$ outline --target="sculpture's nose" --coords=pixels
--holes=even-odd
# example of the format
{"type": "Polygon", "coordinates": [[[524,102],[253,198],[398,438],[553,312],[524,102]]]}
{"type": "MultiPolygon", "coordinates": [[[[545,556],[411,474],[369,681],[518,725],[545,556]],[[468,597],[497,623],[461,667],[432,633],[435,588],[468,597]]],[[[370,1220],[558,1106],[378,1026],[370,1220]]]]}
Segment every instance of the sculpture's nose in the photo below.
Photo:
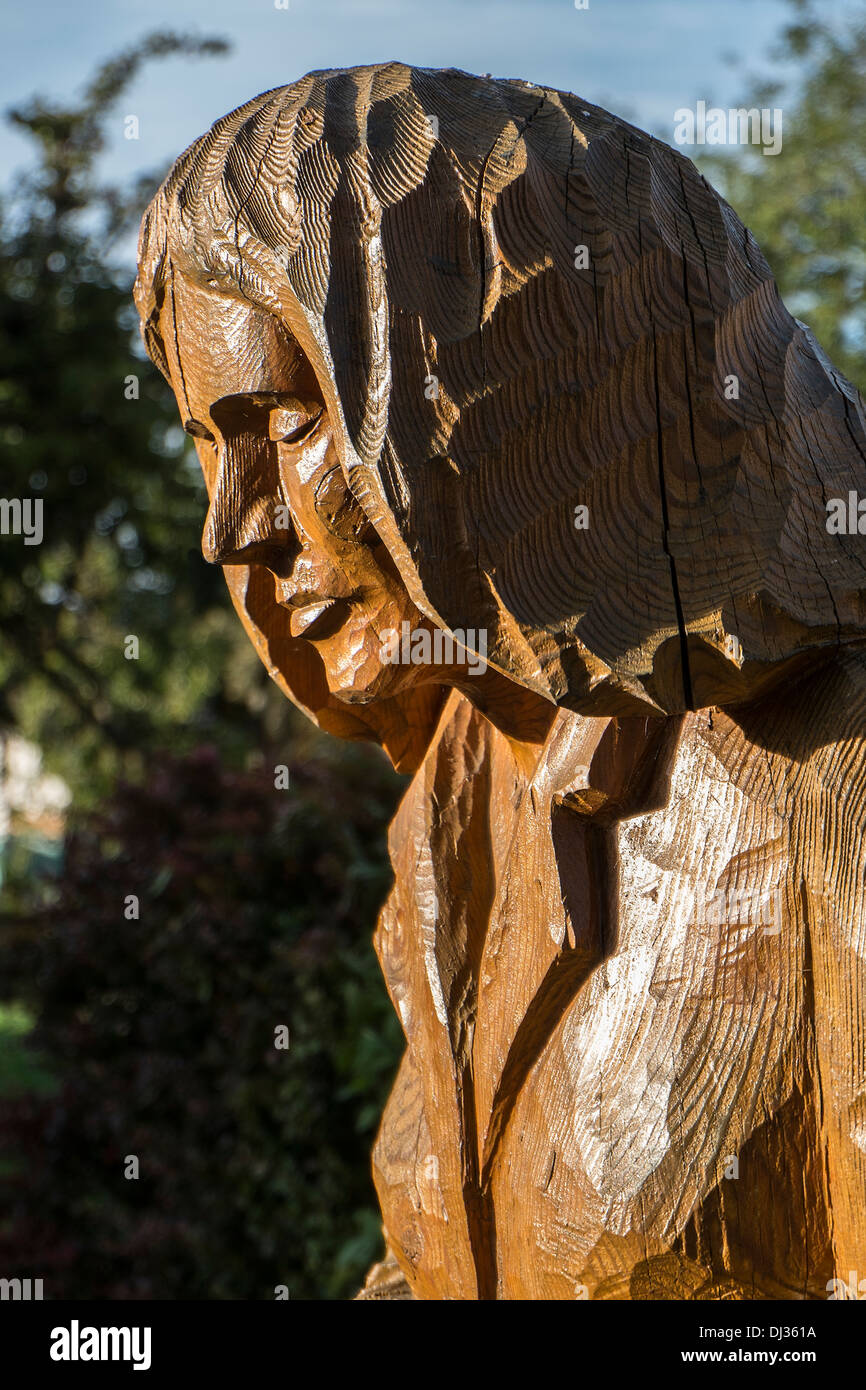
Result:
{"type": "Polygon", "coordinates": [[[232,518],[228,525],[216,514],[212,503],[208,513],[202,538],[202,552],[208,563],[222,565],[259,563],[273,569],[282,568],[290,552],[286,542],[277,540],[271,535],[268,520],[252,509],[245,509],[242,515],[232,518]]]}
{"type": "Polygon", "coordinates": [[[288,563],[297,548],[297,540],[279,491],[278,478],[271,447],[258,436],[245,435],[225,440],[219,451],[217,472],[202,537],[202,552],[208,563],[224,565],[258,563],[278,571],[288,563]]]}

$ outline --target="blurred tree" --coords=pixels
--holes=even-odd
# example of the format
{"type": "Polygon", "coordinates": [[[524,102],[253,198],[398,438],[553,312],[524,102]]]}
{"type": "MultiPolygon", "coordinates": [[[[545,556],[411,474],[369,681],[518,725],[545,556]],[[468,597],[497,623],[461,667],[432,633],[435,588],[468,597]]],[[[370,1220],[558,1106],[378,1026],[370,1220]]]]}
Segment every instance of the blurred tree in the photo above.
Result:
{"type": "Polygon", "coordinates": [[[22,536],[0,535],[0,724],[30,738],[73,789],[76,809],[57,880],[35,875],[33,857],[7,856],[0,927],[0,1047],[8,1043],[0,1080],[7,1159],[0,1160],[2,1268],[44,1268],[48,1297],[272,1298],[275,1283],[287,1283],[294,1298],[350,1294],[381,1243],[368,1163],[372,1135],[400,1049],[400,1032],[368,940],[387,881],[384,829],[402,784],[378,749],[349,747],[319,735],[271,683],[233,612],[220,570],[206,565],[198,547],[207,501],[195,455],[179,427],[173,395],[140,349],[123,244],[163,171],[124,188],[100,186],[95,169],[121,95],[144,61],[173,54],[210,55],[225,51],[223,42],[156,34],[98,70],[79,105],[68,109],[37,100],[10,115],[36,142],[36,168],[6,193],[0,215],[0,485],[3,497],[44,499],[44,541],[25,547],[22,536]],[[126,1182],[117,1160],[140,1150],[142,1181],[126,1182]],[[285,1019],[293,1036],[288,1056],[274,1051],[273,1027],[285,1019]],[[291,791],[274,791],[274,762],[293,767],[291,791]],[[142,903],[140,920],[123,918],[123,899],[133,893],[142,903]],[[123,655],[128,634],[139,637],[139,660],[123,655]]]}
{"type": "Polygon", "coordinates": [[[818,10],[811,0],[790,0],[794,16],[783,34],[777,57],[793,65],[795,80],[788,92],[779,82],[761,82],[741,104],[747,107],[783,107],[783,146],[778,156],[764,156],[759,145],[746,145],[737,153],[706,155],[698,161],[753,232],[774,273],[789,309],[807,322],[835,365],[862,389],[866,386],[866,129],[866,5],[842,22],[824,6],[818,10]]]}
{"type": "Polygon", "coordinates": [[[384,837],[397,778],[366,749],[336,744],[340,757],[292,760],[289,789],[275,791],[272,771],[228,773],[214,750],[156,759],[146,785],[119,787],[102,812],[80,819],[68,842],[64,872],[40,911],[6,916],[0,936],[0,998],[13,1025],[23,1006],[36,1023],[25,1057],[16,1051],[13,1080],[28,1076],[28,1093],[5,1095],[0,1149],[0,1265],[6,1277],[44,1276],[46,1298],[273,1299],[276,1285],[288,1285],[291,1298],[350,1297],[383,1247],[368,1161],[372,1140],[401,1049],[401,1031],[369,946],[369,930],[390,879],[384,837]],[[139,1179],[124,1176],[128,1154],[139,1158],[139,1179]],[[288,1048],[275,1047],[275,1028],[288,1026],[288,1048]],[[56,1085],[47,1095],[43,1068],[47,1061],[56,1085]]]}
{"type": "Polygon", "coordinates": [[[7,193],[0,215],[0,473],[3,496],[44,500],[44,541],[28,547],[21,536],[0,535],[0,724],[14,727],[43,748],[47,764],[72,785],[78,803],[97,800],[118,774],[140,775],[154,746],[190,747],[205,737],[234,759],[258,742],[266,713],[274,736],[299,722],[260,666],[230,609],[221,573],[206,566],[197,548],[206,502],[198,465],[180,429],[172,394],[141,351],[130,293],[132,269],[116,262],[117,245],[136,222],[158,177],[142,175],[127,189],[99,185],[95,170],[121,95],[144,62],[174,54],[211,55],[226,51],[224,41],[155,34],[97,70],[78,107],[60,107],[38,99],[11,113],[11,120],[35,139],[38,157],[34,170],[7,193]],[[139,637],[139,659],[125,659],[126,635],[139,637]]]}

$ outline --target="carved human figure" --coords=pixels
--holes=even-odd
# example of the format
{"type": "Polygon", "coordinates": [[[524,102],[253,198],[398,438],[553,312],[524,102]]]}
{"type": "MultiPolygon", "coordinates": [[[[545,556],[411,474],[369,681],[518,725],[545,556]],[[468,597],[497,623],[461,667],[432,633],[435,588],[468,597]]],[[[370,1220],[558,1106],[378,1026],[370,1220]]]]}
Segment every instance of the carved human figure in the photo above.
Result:
{"type": "Polygon", "coordinates": [[[311,74],[228,115],[180,158],[143,220],[136,296],[148,351],[170,381],[203,467],[210,501],[202,550],[224,569],[235,608],[275,681],[322,727],[342,737],[376,739],[411,780],[389,834],[395,881],[375,941],[407,1045],[373,1155],[388,1250],[412,1296],[433,1299],[826,1297],[835,1274],[866,1269],[866,1095],[863,886],[866,557],[862,536],[827,525],[837,500],[866,489],[863,403],[781,302],[765,260],[735,214],[681,155],[577,97],[528,84],[388,65],[311,74]]]}

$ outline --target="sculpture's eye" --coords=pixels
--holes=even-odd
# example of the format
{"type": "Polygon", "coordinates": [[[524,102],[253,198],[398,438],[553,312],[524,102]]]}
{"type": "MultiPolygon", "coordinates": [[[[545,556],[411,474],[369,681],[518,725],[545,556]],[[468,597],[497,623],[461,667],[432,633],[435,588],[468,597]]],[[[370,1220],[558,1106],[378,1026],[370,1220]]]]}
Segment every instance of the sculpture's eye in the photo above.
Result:
{"type": "Polygon", "coordinates": [[[324,415],[324,408],[322,407],[314,412],[289,408],[280,408],[271,412],[269,423],[269,437],[272,441],[295,445],[306,442],[314,434],[324,415]]]}
{"type": "Polygon", "coordinates": [[[193,419],[188,419],[183,423],[183,428],[186,433],[195,438],[199,438],[210,443],[215,443],[215,438],[212,432],[200,421],[193,419]]]}

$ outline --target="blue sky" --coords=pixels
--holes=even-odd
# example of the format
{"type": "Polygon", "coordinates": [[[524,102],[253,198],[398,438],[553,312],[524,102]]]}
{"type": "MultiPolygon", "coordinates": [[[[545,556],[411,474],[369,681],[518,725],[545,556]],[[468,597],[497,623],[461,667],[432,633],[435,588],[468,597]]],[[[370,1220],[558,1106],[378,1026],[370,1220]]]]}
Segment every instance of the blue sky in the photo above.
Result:
{"type": "MultiPolygon", "coordinates": [[[[743,72],[725,63],[725,55],[738,55],[754,71],[767,71],[767,51],[790,12],[785,0],[589,0],[589,9],[577,11],[570,0],[292,0],[288,11],[275,9],[274,0],[40,0],[39,6],[5,6],[0,49],[0,87],[6,108],[36,91],[59,100],[76,94],[96,63],[153,29],[166,28],[225,36],[235,43],[231,56],[195,62],[179,59],[151,65],[131,90],[124,109],[140,118],[139,142],[117,140],[105,165],[113,174],[168,162],[218,117],[263,90],[289,82],[312,69],[396,59],[424,66],[452,66],[570,89],[662,134],[671,130],[673,110],[703,97],[730,106],[743,91],[743,72]]],[[[4,178],[27,158],[27,141],[5,129],[0,134],[0,169],[4,178]]]]}
{"type": "MultiPolygon", "coordinates": [[[[164,167],[217,118],[263,90],[289,82],[312,69],[397,59],[424,66],[452,66],[569,89],[672,141],[674,110],[702,99],[725,107],[737,105],[749,86],[748,75],[773,73],[772,47],[792,8],[783,0],[589,0],[589,9],[575,10],[574,0],[301,0],[289,0],[289,10],[276,10],[274,0],[40,0],[39,8],[6,5],[0,48],[0,87],[6,108],[37,92],[59,101],[74,97],[97,63],[153,30],[166,28],[227,37],[235,45],[230,56],[196,61],[176,59],[149,65],[116,112],[115,136],[104,159],[104,172],[113,178],[164,167]],[[122,139],[122,116],[135,113],[141,125],[138,142],[122,139]]],[[[28,159],[28,141],[4,125],[0,129],[0,186],[28,159]]],[[[843,15],[854,0],[822,0],[821,13],[843,15]]]]}

